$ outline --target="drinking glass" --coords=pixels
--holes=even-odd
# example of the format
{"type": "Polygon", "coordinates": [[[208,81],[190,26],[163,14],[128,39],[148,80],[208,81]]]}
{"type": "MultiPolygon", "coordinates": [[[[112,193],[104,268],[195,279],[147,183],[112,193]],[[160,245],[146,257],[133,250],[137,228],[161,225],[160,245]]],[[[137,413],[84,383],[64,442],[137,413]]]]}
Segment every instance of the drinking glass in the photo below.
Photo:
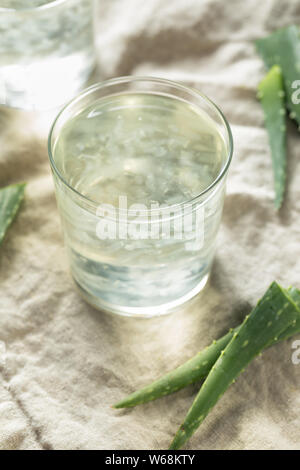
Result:
{"type": "Polygon", "coordinates": [[[225,183],[232,156],[233,145],[230,127],[222,113],[212,101],[195,89],[165,79],[144,77],[120,77],[97,84],[84,91],[61,111],[53,124],[49,137],[49,156],[55,184],[56,196],[73,278],[85,299],[99,309],[123,315],[146,317],[168,313],[197,294],[206,284],[213,259],[225,192],[225,183]]]}
{"type": "Polygon", "coordinates": [[[53,108],[68,101],[77,93],[89,76],[94,67],[95,62],[93,28],[93,0],[0,0],[0,104],[25,109],[34,109],[53,108]]]}

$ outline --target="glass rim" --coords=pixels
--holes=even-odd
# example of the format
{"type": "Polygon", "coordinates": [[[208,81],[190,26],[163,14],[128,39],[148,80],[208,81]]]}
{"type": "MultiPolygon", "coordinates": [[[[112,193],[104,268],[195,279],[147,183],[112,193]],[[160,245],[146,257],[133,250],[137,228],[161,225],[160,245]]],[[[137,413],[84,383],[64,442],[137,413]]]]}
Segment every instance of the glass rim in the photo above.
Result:
{"type": "Polygon", "coordinates": [[[45,4],[33,7],[12,8],[8,7],[2,7],[0,3],[0,13],[3,12],[9,12],[18,14],[19,13],[29,13],[38,11],[45,10],[52,8],[57,5],[62,4],[70,0],[52,0],[45,4]]]}
{"type": "MultiPolygon", "coordinates": [[[[60,117],[71,107],[93,92],[109,86],[131,82],[144,81],[167,85],[187,92],[195,97],[201,98],[213,108],[219,116],[226,130],[228,138],[228,149],[225,164],[217,176],[210,185],[195,196],[182,202],[169,205],[163,205],[158,209],[163,211],[173,209],[177,209],[187,205],[192,205],[202,198],[205,194],[209,195],[214,187],[215,188],[227,173],[232,160],[233,152],[233,139],[230,126],[225,116],[218,106],[209,98],[203,93],[194,88],[172,80],[157,77],[147,76],[123,76],[102,81],[82,90],[79,94],[64,105],[55,118],[50,129],[48,137],[48,154],[51,167],[61,182],[78,197],[96,209],[102,204],[86,196],[69,184],[61,173],[57,168],[52,150],[52,140],[54,131],[60,117]]],[[[157,209],[148,209],[142,212],[146,214],[157,211],[157,209]]],[[[207,200],[206,198],[203,202],[207,200]]]]}

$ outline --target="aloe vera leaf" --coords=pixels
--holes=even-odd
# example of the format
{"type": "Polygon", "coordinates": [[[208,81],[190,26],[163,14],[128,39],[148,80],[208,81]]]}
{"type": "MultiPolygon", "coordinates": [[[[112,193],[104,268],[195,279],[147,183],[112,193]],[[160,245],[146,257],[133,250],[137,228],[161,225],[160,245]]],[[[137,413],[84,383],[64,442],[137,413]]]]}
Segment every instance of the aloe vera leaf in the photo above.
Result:
{"type": "Polygon", "coordinates": [[[250,315],[246,317],[241,327],[221,353],[218,359],[212,368],[196,397],[183,423],[180,427],[171,445],[170,449],[179,449],[193,434],[222,395],[249,363],[267,347],[276,341],[279,335],[297,320],[299,313],[295,304],[288,295],[286,291],[279,286],[276,282],[273,282],[263,297],[252,311],[250,315]]]}
{"type": "Polygon", "coordinates": [[[298,308],[300,308],[300,290],[294,287],[288,287],[290,288],[286,289],[287,293],[292,299],[294,303],[295,303],[298,308]]]}
{"type": "Polygon", "coordinates": [[[282,204],[284,196],[286,177],[286,122],[283,83],[282,73],[280,67],[274,65],[258,86],[258,94],[264,111],[265,119],[265,124],[268,132],[271,151],[275,188],[275,204],[276,210],[280,208],[282,204]]]}
{"type": "Polygon", "coordinates": [[[232,330],[224,336],[203,350],[198,353],[193,357],[182,365],[166,374],[154,382],[143,388],[131,394],[113,406],[115,408],[131,407],[151,401],[179,390],[206,377],[208,374],[212,366],[218,358],[221,352],[232,338],[235,331],[232,330]]]}
{"type": "Polygon", "coordinates": [[[300,78],[300,40],[299,27],[292,25],[276,31],[269,36],[255,41],[256,47],[258,52],[262,57],[268,69],[274,65],[279,65],[282,71],[283,75],[286,97],[287,106],[290,112],[290,117],[296,120],[300,127],[300,107],[293,98],[295,90],[293,87],[293,83],[300,78]]]}
{"type": "Polygon", "coordinates": [[[3,240],[5,236],[7,230],[16,215],[24,196],[24,192],[26,184],[25,183],[21,183],[8,186],[0,189],[0,245],[3,240]]]}
{"type": "Polygon", "coordinates": [[[277,341],[275,342],[279,342],[287,339],[290,337],[300,333],[300,290],[294,287],[289,287],[286,291],[289,298],[293,301],[297,308],[299,312],[298,316],[296,317],[294,322],[283,331],[279,336],[277,341]]]}
{"type": "MultiPolygon", "coordinates": [[[[237,333],[241,327],[241,324],[236,328],[231,330],[225,335],[204,349],[180,366],[164,375],[155,381],[126,397],[113,406],[115,408],[125,408],[132,407],[152,401],[166,395],[171,394],[189,385],[204,379],[208,374],[222,351],[230,341],[235,333],[237,333]]],[[[276,339],[272,345],[287,339],[296,334],[300,333],[300,291],[292,287],[286,291],[287,295],[294,301],[298,309],[298,314],[296,323],[290,326],[276,339]]]]}

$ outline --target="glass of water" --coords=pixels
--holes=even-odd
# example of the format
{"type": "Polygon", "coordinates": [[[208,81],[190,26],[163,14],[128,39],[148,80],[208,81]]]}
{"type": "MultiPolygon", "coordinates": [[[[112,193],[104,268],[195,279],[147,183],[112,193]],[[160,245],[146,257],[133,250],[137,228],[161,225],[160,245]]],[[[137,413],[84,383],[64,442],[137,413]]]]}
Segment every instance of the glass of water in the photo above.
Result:
{"type": "Polygon", "coordinates": [[[210,272],[223,205],[226,177],[232,156],[232,137],[229,125],[220,110],[207,98],[197,90],[164,79],[139,77],[121,77],[98,84],[84,91],[61,111],[54,123],[49,136],[49,156],[55,183],[58,206],[61,217],[73,277],[85,299],[99,309],[124,315],[151,316],[163,314],[173,310],[196,294],[205,286],[210,272]]]}
{"type": "Polygon", "coordinates": [[[25,109],[35,109],[52,108],[68,101],[74,96],[86,81],[94,67],[95,62],[93,24],[93,0],[0,0],[0,104],[25,109]]]}

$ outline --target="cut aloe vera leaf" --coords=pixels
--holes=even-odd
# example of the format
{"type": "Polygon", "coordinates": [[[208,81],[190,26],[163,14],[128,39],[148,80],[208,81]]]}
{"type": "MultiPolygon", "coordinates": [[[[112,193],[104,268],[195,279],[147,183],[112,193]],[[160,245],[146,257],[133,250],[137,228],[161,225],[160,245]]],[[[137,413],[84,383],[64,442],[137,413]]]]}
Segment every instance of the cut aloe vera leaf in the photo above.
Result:
{"type": "Polygon", "coordinates": [[[283,341],[295,335],[296,334],[300,334],[300,290],[296,288],[292,287],[291,287],[286,290],[286,292],[289,298],[293,301],[297,308],[299,313],[294,322],[283,331],[279,336],[277,342],[283,341]]]}
{"type": "Polygon", "coordinates": [[[131,407],[146,403],[148,402],[177,391],[189,385],[205,378],[208,374],[211,368],[218,358],[221,352],[233,337],[234,332],[230,331],[229,333],[213,343],[202,351],[201,351],[189,360],[177,368],[171,371],[147,386],[133,393],[116,404],[113,408],[118,408],[131,407]]]}
{"type": "Polygon", "coordinates": [[[275,205],[276,209],[280,208],[282,204],[285,190],[286,174],[286,122],[284,97],[283,80],[280,67],[274,65],[265,77],[260,83],[258,87],[258,94],[264,111],[265,119],[265,124],[268,132],[271,151],[275,188],[275,205]]]}
{"type": "Polygon", "coordinates": [[[266,348],[276,341],[281,333],[297,321],[299,313],[296,305],[292,300],[284,289],[274,282],[269,288],[264,296],[258,303],[249,316],[246,317],[239,331],[234,334],[232,339],[223,351],[209,373],[187,415],[183,423],[180,427],[171,445],[170,449],[179,449],[193,434],[223,394],[250,362],[266,348]]]}
{"type": "Polygon", "coordinates": [[[26,184],[25,183],[21,183],[8,186],[0,189],[0,245],[3,240],[8,229],[15,217],[17,213],[24,196],[24,192],[26,184]]]}
{"type": "Polygon", "coordinates": [[[300,290],[294,287],[288,287],[290,288],[286,289],[288,295],[291,297],[293,301],[297,306],[300,310],[300,290]]]}
{"type": "MultiPolygon", "coordinates": [[[[115,408],[123,408],[132,407],[143,404],[173,393],[189,385],[197,382],[206,378],[211,369],[217,360],[220,354],[230,341],[235,333],[237,333],[241,327],[241,324],[216,341],[213,341],[210,345],[180,366],[164,375],[157,380],[129,395],[113,406],[115,408]]],[[[283,341],[296,334],[300,334],[300,291],[292,287],[285,292],[291,298],[298,310],[297,320],[282,333],[271,345],[276,344],[281,341],[283,341]]]]}
{"type": "Polygon", "coordinates": [[[294,97],[295,90],[294,86],[296,81],[300,79],[300,40],[299,27],[292,25],[276,31],[269,36],[265,38],[260,39],[255,42],[258,52],[262,57],[268,69],[274,65],[279,65],[282,71],[286,96],[286,100],[287,106],[290,112],[290,117],[296,120],[300,127],[300,106],[297,102],[294,97]]]}

